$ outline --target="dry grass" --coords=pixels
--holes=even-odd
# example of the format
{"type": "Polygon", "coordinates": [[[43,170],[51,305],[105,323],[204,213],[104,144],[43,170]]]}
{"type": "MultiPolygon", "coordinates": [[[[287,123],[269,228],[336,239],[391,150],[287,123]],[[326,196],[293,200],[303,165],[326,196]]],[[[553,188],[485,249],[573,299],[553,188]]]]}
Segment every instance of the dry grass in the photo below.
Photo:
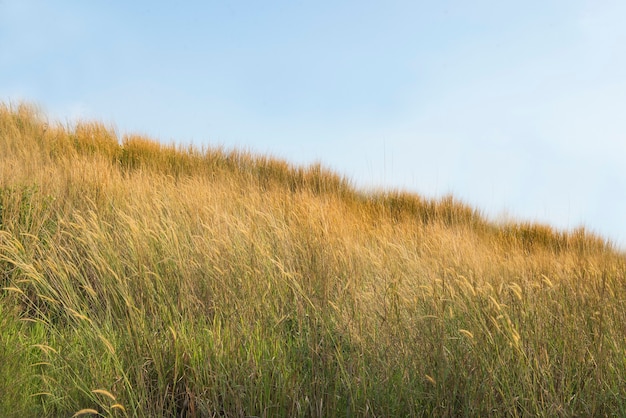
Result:
{"type": "Polygon", "coordinates": [[[494,225],[484,220],[478,212],[450,198],[433,201],[400,192],[366,193],[355,190],[348,181],[320,166],[300,167],[243,152],[166,146],[134,135],[120,139],[113,129],[94,122],[70,126],[46,125],[32,106],[0,107],[0,416],[69,416],[96,412],[108,416],[626,416],[626,308],[626,258],[601,239],[582,230],[567,233],[532,224],[494,225]]]}

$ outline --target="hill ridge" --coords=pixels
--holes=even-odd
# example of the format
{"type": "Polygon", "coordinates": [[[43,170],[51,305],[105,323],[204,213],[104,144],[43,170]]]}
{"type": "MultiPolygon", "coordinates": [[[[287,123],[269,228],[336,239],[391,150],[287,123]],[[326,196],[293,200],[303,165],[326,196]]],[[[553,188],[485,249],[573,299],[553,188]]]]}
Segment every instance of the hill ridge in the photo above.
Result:
{"type": "Polygon", "coordinates": [[[626,257],[601,238],[582,230],[563,232],[544,225],[526,223],[496,224],[487,221],[480,212],[450,197],[433,200],[402,191],[364,192],[320,164],[303,167],[246,152],[164,145],[140,136],[122,136],[99,122],[82,122],[69,126],[46,122],[33,105],[0,106],[0,416],[78,416],[82,415],[167,417],[260,416],[622,416],[626,410],[626,342],[623,333],[626,316],[626,257]]]}
{"type": "Polygon", "coordinates": [[[386,215],[398,219],[410,216],[423,222],[442,221],[448,224],[461,223],[491,231],[499,231],[500,235],[519,241],[524,247],[547,245],[558,251],[563,248],[587,246],[604,247],[616,250],[611,242],[580,227],[570,231],[562,231],[543,223],[513,220],[501,225],[487,220],[480,212],[449,195],[438,199],[427,199],[414,192],[392,189],[365,192],[359,190],[351,184],[350,180],[316,163],[306,166],[295,165],[280,159],[234,149],[227,151],[220,147],[207,147],[200,150],[196,147],[162,143],[140,135],[130,134],[119,137],[114,129],[99,122],[78,121],[74,126],[51,125],[43,121],[35,106],[23,103],[15,107],[3,105],[1,109],[4,126],[6,130],[23,129],[22,134],[39,139],[40,152],[47,152],[51,158],[75,154],[84,156],[97,155],[108,159],[122,171],[127,173],[137,170],[146,170],[169,176],[176,180],[182,177],[198,175],[212,177],[233,173],[247,181],[252,181],[262,190],[272,187],[280,187],[291,193],[303,190],[317,194],[331,194],[350,201],[373,207],[379,207],[381,216],[386,215]]]}

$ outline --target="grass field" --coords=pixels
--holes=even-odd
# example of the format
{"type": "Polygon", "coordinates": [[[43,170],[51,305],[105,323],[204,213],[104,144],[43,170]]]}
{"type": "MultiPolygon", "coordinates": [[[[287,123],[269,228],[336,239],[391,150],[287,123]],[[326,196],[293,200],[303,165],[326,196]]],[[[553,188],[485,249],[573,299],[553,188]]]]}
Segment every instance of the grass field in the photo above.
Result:
{"type": "Polygon", "coordinates": [[[34,107],[0,105],[0,417],[52,416],[232,417],[571,416],[626,416],[626,257],[601,238],[580,230],[565,232],[529,223],[495,224],[451,197],[433,201],[399,191],[364,192],[323,166],[297,167],[276,159],[235,151],[165,146],[144,137],[118,135],[102,124],[89,122],[70,126],[45,123],[34,107]]]}

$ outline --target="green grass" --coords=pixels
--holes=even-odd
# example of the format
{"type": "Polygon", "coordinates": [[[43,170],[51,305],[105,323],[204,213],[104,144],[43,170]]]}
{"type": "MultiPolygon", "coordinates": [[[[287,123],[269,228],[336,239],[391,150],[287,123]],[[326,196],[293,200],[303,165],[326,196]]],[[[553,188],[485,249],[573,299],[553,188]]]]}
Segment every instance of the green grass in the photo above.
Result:
{"type": "Polygon", "coordinates": [[[450,197],[434,201],[398,191],[371,193],[356,190],[349,181],[319,166],[298,167],[279,160],[243,152],[163,145],[137,136],[119,138],[114,130],[96,122],[73,126],[45,125],[33,106],[0,107],[0,416],[70,416],[79,413],[107,416],[235,416],[626,416],[626,308],[626,257],[602,239],[582,229],[566,233],[544,225],[513,223],[496,226],[475,210],[450,197]]]}

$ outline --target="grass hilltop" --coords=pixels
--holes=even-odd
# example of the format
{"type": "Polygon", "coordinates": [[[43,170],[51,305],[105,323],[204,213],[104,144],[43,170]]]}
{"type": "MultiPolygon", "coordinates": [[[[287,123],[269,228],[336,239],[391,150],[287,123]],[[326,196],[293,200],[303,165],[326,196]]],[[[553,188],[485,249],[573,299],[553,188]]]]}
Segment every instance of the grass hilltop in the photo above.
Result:
{"type": "Polygon", "coordinates": [[[51,416],[231,417],[570,416],[626,416],[626,257],[602,239],[583,230],[564,232],[530,223],[492,224],[473,209],[450,198],[427,200],[411,193],[358,191],[345,179],[319,165],[297,167],[280,160],[244,152],[167,146],[139,136],[120,137],[101,123],[78,123],[74,126],[50,125],[30,105],[0,105],[0,417],[51,416]]]}

